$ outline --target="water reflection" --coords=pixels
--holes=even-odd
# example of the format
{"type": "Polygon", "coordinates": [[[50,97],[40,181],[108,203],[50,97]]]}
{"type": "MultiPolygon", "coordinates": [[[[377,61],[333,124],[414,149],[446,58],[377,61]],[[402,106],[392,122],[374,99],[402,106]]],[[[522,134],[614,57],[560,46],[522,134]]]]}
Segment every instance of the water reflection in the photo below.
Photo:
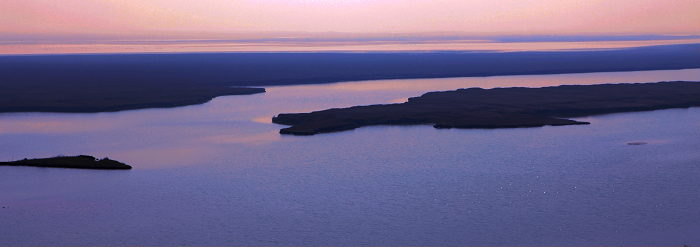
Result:
{"type": "Polygon", "coordinates": [[[700,146],[700,108],[604,115],[577,119],[592,125],[486,130],[435,129],[430,126],[377,126],[309,137],[281,136],[277,132],[282,126],[256,120],[284,112],[295,112],[366,104],[385,103],[431,91],[470,87],[539,86],[696,79],[700,70],[692,70],[502,77],[360,82],[271,88],[265,94],[219,97],[206,104],[168,109],[154,109],[94,114],[0,114],[0,160],[82,153],[117,159],[135,167],[129,171],[103,171],[17,167],[0,167],[0,207],[0,223],[0,238],[5,245],[245,245],[659,245],[679,245],[700,242],[700,218],[697,213],[700,189],[698,162],[700,146]],[[636,140],[650,143],[638,146],[626,145],[636,140]],[[43,126],[23,126],[33,122],[50,124],[43,126]]]}
{"type": "Polygon", "coordinates": [[[208,137],[205,139],[214,143],[223,144],[228,144],[241,143],[257,145],[268,142],[277,141],[281,139],[279,132],[275,130],[276,131],[271,131],[266,133],[262,133],[253,135],[243,135],[245,136],[237,135],[220,135],[208,137]]]}
{"type": "MultiPolygon", "coordinates": [[[[295,112],[305,112],[349,106],[405,102],[408,97],[415,97],[429,91],[452,90],[460,88],[479,87],[487,88],[502,87],[538,87],[568,84],[583,84],[647,82],[670,80],[696,80],[700,74],[698,68],[688,70],[597,73],[548,75],[506,76],[467,78],[388,80],[351,82],[316,85],[269,87],[265,94],[219,97],[206,104],[168,109],[151,109],[108,113],[86,114],[20,113],[0,114],[0,160],[62,155],[92,154],[101,157],[110,156],[131,164],[137,169],[153,167],[179,166],[197,163],[227,149],[230,144],[259,144],[281,140],[276,132],[283,127],[271,123],[271,117],[280,113],[295,112]]],[[[596,118],[588,120],[595,124],[596,118]]]]}
{"type": "Polygon", "coordinates": [[[0,134],[31,134],[42,133],[46,134],[55,133],[71,133],[95,131],[107,130],[126,123],[117,123],[113,120],[87,115],[82,116],[67,114],[43,114],[46,115],[53,115],[50,118],[40,117],[36,114],[30,113],[31,114],[22,113],[20,114],[3,114],[4,117],[0,118],[0,134]]]}

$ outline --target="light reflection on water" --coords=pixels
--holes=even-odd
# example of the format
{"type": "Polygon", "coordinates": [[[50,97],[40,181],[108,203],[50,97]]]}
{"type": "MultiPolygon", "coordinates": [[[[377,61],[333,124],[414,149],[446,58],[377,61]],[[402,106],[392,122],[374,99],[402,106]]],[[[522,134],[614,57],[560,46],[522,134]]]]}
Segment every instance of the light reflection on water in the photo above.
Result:
{"type": "Polygon", "coordinates": [[[15,167],[0,167],[0,206],[0,223],[13,227],[0,227],[1,244],[12,245],[472,245],[691,245],[700,243],[699,187],[700,108],[604,115],[579,119],[592,125],[490,130],[435,129],[428,125],[403,127],[391,126],[366,127],[351,131],[304,137],[278,135],[279,126],[262,120],[283,112],[304,112],[329,108],[392,102],[429,91],[473,87],[541,86],[675,80],[698,80],[700,70],[690,70],[473,78],[390,80],[268,88],[265,94],[221,97],[202,105],[165,109],[156,109],[94,114],[50,114],[40,113],[0,114],[0,160],[79,154],[105,156],[132,164],[134,171],[101,171],[15,167]],[[643,141],[648,145],[631,146],[626,143],[643,141]]]}

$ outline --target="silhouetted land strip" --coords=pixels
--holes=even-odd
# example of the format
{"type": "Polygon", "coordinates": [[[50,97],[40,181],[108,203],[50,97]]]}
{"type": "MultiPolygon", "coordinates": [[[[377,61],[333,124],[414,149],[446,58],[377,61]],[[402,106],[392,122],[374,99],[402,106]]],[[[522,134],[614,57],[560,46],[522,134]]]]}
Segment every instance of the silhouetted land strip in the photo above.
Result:
{"type": "Polygon", "coordinates": [[[78,156],[59,156],[50,158],[30,159],[26,159],[9,162],[0,162],[0,166],[24,166],[39,167],[62,168],[98,169],[117,170],[121,170],[132,169],[132,167],[120,162],[106,158],[100,160],[92,156],[84,155],[80,155],[78,156]]]}
{"type": "Polygon", "coordinates": [[[0,112],[81,112],[85,113],[94,112],[106,112],[150,108],[165,108],[201,104],[205,103],[218,96],[235,95],[245,95],[265,92],[264,88],[236,88],[220,86],[204,86],[172,87],[164,86],[160,88],[132,86],[118,87],[113,88],[107,85],[102,86],[95,82],[96,85],[84,88],[75,88],[69,87],[52,89],[40,87],[21,92],[14,90],[0,91],[0,112]]]}
{"type": "Polygon", "coordinates": [[[257,93],[265,89],[243,89],[230,87],[258,87],[276,85],[312,84],[362,80],[485,76],[626,71],[700,68],[700,44],[685,44],[608,50],[581,51],[511,52],[416,52],[320,53],[232,53],[63,55],[0,56],[0,112],[90,112],[113,111],[158,107],[171,107],[205,103],[216,96],[257,93]]]}
{"type": "Polygon", "coordinates": [[[656,83],[582,85],[569,85],[539,88],[502,88],[488,89],[474,88],[440,92],[429,92],[419,97],[409,98],[408,102],[399,104],[360,106],[338,109],[331,109],[308,113],[282,114],[272,118],[272,122],[292,126],[281,130],[280,134],[305,135],[350,130],[364,126],[379,125],[404,125],[433,124],[435,128],[506,128],[590,124],[565,118],[571,118],[602,114],[700,106],[700,82],[660,82],[656,83]]]}

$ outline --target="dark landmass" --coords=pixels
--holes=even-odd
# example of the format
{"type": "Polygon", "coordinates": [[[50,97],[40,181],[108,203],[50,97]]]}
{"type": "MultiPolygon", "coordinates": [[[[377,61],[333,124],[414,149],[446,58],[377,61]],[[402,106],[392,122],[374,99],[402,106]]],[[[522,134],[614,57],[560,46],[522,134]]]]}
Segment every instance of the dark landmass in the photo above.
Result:
{"type": "Polygon", "coordinates": [[[292,126],[281,130],[280,134],[305,135],[350,130],[364,126],[379,125],[404,125],[433,124],[435,128],[506,128],[588,124],[567,118],[622,112],[643,111],[700,106],[700,82],[661,82],[657,83],[582,85],[566,85],[554,87],[534,88],[502,88],[488,89],[474,88],[440,92],[429,92],[419,97],[411,98],[406,103],[398,104],[360,106],[338,109],[332,109],[308,113],[282,114],[272,118],[272,122],[292,126]]]}
{"type": "Polygon", "coordinates": [[[13,91],[0,91],[0,112],[66,112],[79,113],[112,112],[126,110],[153,108],[165,108],[201,104],[205,103],[219,96],[252,94],[265,92],[265,88],[242,88],[206,86],[198,87],[194,86],[184,87],[169,87],[165,86],[158,88],[146,86],[120,87],[112,87],[96,85],[88,88],[70,88],[46,89],[39,87],[33,90],[20,92],[13,91]]]}
{"type": "Polygon", "coordinates": [[[26,159],[9,162],[0,162],[0,166],[23,166],[40,167],[63,168],[97,169],[120,170],[132,169],[132,167],[120,162],[106,158],[99,160],[92,156],[84,155],[77,156],[59,156],[50,158],[32,159],[26,159]]]}
{"type": "Polygon", "coordinates": [[[337,53],[330,52],[310,53],[228,53],[55,55],[0,56],[0,112],[90,112],[113,111],[158,107],[172,107],[203,103],[217,96],[264,92],[263,88],[251,89],[238,89],[230,87],[256,87],[278,85],[312,84],[362,80],[459,77],[627,71],[700,68],[700,44],[683,44],[606,50],[523,52],[399,52],[337,53]]]}

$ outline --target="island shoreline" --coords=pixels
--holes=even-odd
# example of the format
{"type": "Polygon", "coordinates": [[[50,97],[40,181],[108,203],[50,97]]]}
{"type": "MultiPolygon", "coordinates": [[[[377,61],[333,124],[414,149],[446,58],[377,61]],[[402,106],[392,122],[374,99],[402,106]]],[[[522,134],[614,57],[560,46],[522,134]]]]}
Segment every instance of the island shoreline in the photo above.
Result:
{"type": "Polygon", "coordinates": [[[98,159],[92,156],[86,155],[79,155],[77,156],[58,156],[47,158],[25,159],[7,162],[0,162],[0,166],[21,166],[28,167],[51,168],[87,169],[98,170],[130,170],[132,167],[116,160],[112,160],[106,157],[102,159],[98,159]]]}
{"type": "Polygon", "coordinates": [[[273,123],[292,126],[280,130],[279,134],[300,135],[311,135],[357,129],[364,126],[385,125],[406,125],[429,124],[438,129],[458,128],[465,129],[490,129],[574,125],[586,125],[591,123],[566,118],[574,118],[614,113],[647,111],[677,108],[700,107],[700,82],[691,82],[677,81],[672,82],[581,85],[567,85],[538,88],[526,88],[520,87],[487,89],[473,88],[439,92],[429,92],[418,97],[410,98],[406,103],[359,106],[329,109],[307,113],[283,113],[272,118],[273,123]]]}

